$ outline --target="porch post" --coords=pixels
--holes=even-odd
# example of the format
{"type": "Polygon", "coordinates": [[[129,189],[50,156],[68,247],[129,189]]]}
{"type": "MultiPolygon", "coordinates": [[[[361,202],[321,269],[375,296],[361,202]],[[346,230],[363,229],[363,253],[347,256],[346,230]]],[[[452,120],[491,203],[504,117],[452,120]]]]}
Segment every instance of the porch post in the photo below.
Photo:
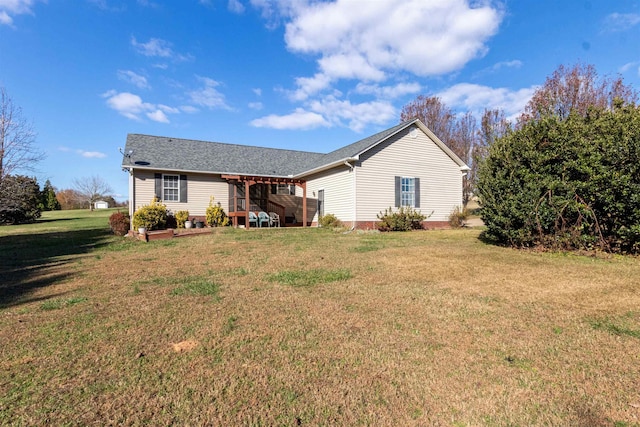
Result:
{"type": "MultiPolygon", "coordinates": [[[[234,216],[232,217],[233,227],[236,228],[238,227],[238,223],[237,208],[238,205],[237,200],[237,184],[231,184],[230,182],[229,187],[233,189],[232,190],[232,195],[231,195],[233,207],[234,216]]],[[[231,212],[231,205],[229,208],[231,212]]]]}
{"type": "Polygon", "coordinates": [[[250,204],[250,200],[249,191],[250,185],[249,180],[245,181],[245,226],[248,230],[250,227],[249,216],[250,204]]]}
{"type": "Polygon", "coordinates": [[[307,227],[307,196],[306,181],[302,183],[303,193],[303,227],[307,227]]]}

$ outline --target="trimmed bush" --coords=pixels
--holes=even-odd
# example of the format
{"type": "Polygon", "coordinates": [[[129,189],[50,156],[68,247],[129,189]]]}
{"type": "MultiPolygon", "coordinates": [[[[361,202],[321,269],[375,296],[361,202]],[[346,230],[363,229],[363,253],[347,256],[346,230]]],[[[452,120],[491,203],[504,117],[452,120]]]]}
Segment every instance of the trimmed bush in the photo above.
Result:
{"type": "Polygon", "coordinates": [[[333,214],[328,213],[320,217],[319,216],[318,222],[321,227],[326,228],[338,228],[342,226],[342,224],[340,220],[333,214]]]}
{"type": "Polygon", "coordinates": [[[120,212],[114,212],[109,218],[109,224],[112,231],[115,235],[122,236],[126,235],[130,228],[130,218],[128,214],[120,212]]]}
{"type": "Polygon", "coordinates": [[[167,215],[168,215],[166,205],[159,202],[157,198],[153,198],[150,205],[146,205],[135,211],[133,218],[133,228],[145,227],[148,230],[154,230],[163,229],[166,227],[167,215]]]}
{"type": "Polygon", "coordinates": [[[188,219],[189,215],[189,211],[185,210],[181,210],[176,212],[175,216],[177,228],[183,228],[185,227],[185,223],[188,219]]]}
{"type": "Polygon", "coordinates": [[[422,222],[429,217],[410,207],[400,207],[395,213],[391,207],[382,212],[382,211],[376,216],[380,221],[377,225],[379,231],[408,231],[418,229],[422,229],[422,222]]]}
{"type": "Polygon", "coordinates": [[[207,225],[211,227],[226,226],[229,224],[229,219],[221,206],[219,202],[214,205],[214,196],[210,196],[210,200],[209,205],[206,210],[206,221],[207,225]]]}

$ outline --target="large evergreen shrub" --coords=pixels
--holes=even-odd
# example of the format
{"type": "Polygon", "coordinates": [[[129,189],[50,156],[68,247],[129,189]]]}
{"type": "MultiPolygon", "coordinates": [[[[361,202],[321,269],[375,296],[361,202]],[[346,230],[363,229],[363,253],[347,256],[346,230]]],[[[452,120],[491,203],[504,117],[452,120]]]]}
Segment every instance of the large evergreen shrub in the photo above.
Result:
{"type": "Polygon", "coordinates": [[[19,175],[6,175],[0,179],[0,224],[15,224],[32,222],[41,216],[40,195],[40,188],[35,179],[19,175]]]}
{"type": "Polygon", "coordinates": [[[584,116],[573,114],[565,119],[552,116],[529,122],[492,144],[487,158],[480,169],[478,191],[482,205],[482,218],[486,226],[485,237],[502,244],[520,247],[540,246],[555,249],[595,249],[624,253],[640,253],[640,109],[633,105],[623,105],[619,101],[612,110],[592,109],[584,116]]]}

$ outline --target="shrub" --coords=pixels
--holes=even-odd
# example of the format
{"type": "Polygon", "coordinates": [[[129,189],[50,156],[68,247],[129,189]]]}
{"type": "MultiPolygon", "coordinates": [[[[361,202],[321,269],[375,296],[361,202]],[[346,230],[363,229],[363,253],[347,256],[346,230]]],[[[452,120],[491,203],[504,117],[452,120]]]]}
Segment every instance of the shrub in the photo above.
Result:
{"type": "Polygon", "coordinates": [[[189,215],[189,211],[183,210],[176,212],[175,216],[177,228],[183,228],[185,227],[185,223],[188,219],[189,215]]]}
{"type": "Polygon", "coordinates": [[[173,229],[177,228],[177,222],[176,218],[173,214],[169,213],[168,212],[165,227],[165,228],[169,229],[173,229]]]}
{"type": "Polygon", "coordinates": [[[212,227],[222,226],[226,226],[229,224],[229,220],[226,214],[221,206],[219,202],[214,205],[214,196],[210,196],[210,200],[209,205],[206,210],[206,224],[212,227]]]}
{"type": "Polygon", "coordinates": [[[153,230],[162,229],[166,226],[167,216],[167,209],[165,205],[159,202],[157,198],[153,198],[150,205],[146,205],[135,211],[133,218],[133,228],[145,227],[148,230],[153,230]]]}
{"type": "Polygon", "coordinates": [[[337,228],[342,226],[342,224],[340,220],[333,214],[326,214],[320,217],[319,216],[318,222],[321,227],[326,228],[337,228]]]}
{"type": "Polygon", "coordinates": [[[408,231],[414,229],[422,229],[422,222],[429,217],[410,207],[400,207],[395,213],[391,207],[382,212],[382,211],[376,216],[380,221],[377,225],[379,231],[408,231]]]}
{"type": "Polygon", "coordinates": [[[128,214],[120,212],[114,212],[109,218],[109,224],[112,231],[115,235],[122,236],[126,235],[130,228],[130,218],[128,214]]]}
{"type": "Polygon", "coordinates": [[[622,253],[640,253],[640,165],[638,158],[640,151],[640,108],[633,105],[621,105],[619,101],[612,109],[590,109],[586,116],[571,114],[568,118],[542,117],[495,141],[489,148],[489,154],[479,170],[478,193],[482,202],[482,218],[486,226],[484,237],[497,243],[517,247],[537,246],[557,250],[594,249],[622,253]]]}
{"type": "Polygon", "coordinates": [[[39,206],[40,189],[35,179],[19,175],[6,175],[0,179],[0,224],[15,224],[32,222],[41,216],[41,211],[39,206]]]}
{"type": "Polygon", "coordinates": [[[465,207],[461,208],[457,205],[450,214],[448,218],[449,225],[453,228],[460,228],[464,226],[465,222],[469,216],[469,210],[465,207]]]}

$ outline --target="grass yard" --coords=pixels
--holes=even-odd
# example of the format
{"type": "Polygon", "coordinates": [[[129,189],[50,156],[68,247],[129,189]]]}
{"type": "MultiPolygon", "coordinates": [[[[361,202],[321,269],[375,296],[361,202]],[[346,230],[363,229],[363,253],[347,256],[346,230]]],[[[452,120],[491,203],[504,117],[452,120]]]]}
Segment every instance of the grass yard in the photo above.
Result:
{"type": "Polygon", "coordinates": [[[453,426],[502,425],[639,426],[640,418],[640,264],[637,258],[580,256],[518,251],[485,245],[477,239],[479,230],[341,234],[319,229],[217,230],[205,235],[145,243],[109,235],[106,220],[111,211],[48,213],[37,224],[0,228],[0,424],[7,425],[300,425],[453,426]]]}

